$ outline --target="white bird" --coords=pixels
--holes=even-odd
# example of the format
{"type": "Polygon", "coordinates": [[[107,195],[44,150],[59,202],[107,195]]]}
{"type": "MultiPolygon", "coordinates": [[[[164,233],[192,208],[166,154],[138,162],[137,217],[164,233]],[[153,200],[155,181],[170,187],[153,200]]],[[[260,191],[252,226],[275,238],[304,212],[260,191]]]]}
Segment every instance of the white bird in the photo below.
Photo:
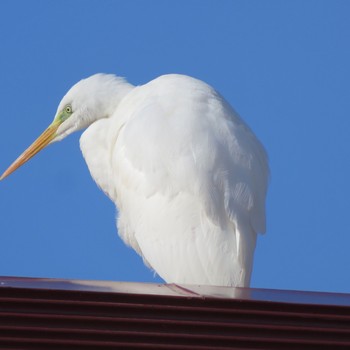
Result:
{"type": "Polygon", "coordinates": [[[144,85],[135,87],[122,78],[109,74],[97,74],[80,81],[71,88],[59,104],[54,120],[32,145],[5,171],[0,180],[6,177],[47,145],[59,140],[80,129],[87,128],[80,138],[80,146],[93,179],[117,206],[117,226],[120,237],[140,255],[146,264],[168,283],[248,287],[250,283],[257,233],[265,232],[265,202],[269,173],[267,155],[262,145],[251,130],[220,94],[204,82],[187,76],[174,74],[161,76],[144,85]]]}

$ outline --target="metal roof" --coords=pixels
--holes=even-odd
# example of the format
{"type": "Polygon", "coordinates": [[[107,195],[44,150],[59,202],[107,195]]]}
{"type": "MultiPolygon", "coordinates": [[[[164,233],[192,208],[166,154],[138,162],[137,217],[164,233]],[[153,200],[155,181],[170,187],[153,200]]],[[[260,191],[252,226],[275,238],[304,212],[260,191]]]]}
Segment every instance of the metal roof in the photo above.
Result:
{"type": "Polygon", "coordinates": [[[222,287],[166,285],[118,282],[42,279],[0,277],[0,349],[185,349],[197,350],[218,349],[350,349],[350,294],[345,294],[222,287]]]}

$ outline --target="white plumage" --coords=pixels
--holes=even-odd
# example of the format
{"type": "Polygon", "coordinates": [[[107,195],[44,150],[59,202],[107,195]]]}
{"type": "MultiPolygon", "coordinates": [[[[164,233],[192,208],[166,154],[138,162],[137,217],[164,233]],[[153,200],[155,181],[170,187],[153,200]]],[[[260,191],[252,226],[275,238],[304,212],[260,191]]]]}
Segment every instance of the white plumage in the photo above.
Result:
{"type": "Polygon", "coordinates": [[[59,140],[79,129],[87,127],[80,140],[80,146],[92,176],[96,182],[118,207],[117,221],[118,231],[122,239],[144,258],[145,263],[153,269],[168,283],[232,286],[249,286],[257,233],[265,231],[265,201],[269,171],[265,150],[253,133],[226,101],[212,88],[199,80],[183,75],[164,75],[144,85],[136,87],[113,75],[98,74],[76,83],[61,101],[53,125],[57,126],[53,135],[47,143],[59,140]]]}

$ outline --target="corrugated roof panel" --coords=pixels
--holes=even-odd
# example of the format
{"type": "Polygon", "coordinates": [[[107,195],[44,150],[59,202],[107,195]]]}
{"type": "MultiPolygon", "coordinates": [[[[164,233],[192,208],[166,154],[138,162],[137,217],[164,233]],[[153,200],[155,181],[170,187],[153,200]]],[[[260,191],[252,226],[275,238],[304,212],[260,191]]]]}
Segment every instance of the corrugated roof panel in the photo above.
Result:
{"type": "Polygon", "coordinates": [[[0,349],[102,349],[106,348],[139,349],[301,349],[350,349],[350,295],[341,294],[315,293],[259,290],[252,289],[223,288],[106,282],[0,278],[0,349]],[[313,296],[322,303],[304,303],[313,296]],[[281,301],[294,295],[293,301],[281,301]],[[298,304],[298,294],[301,300],[298,304]]]}

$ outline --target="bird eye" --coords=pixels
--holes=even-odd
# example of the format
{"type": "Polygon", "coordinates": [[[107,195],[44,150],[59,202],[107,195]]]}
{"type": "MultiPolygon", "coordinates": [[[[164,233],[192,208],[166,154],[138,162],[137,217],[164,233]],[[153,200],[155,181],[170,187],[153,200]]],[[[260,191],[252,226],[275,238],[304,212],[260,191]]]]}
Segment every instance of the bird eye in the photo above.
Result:
{"type": "Polygon", "coordinates": [[[69,114],[72,113],[72,107],[69,105],[68,104],[65,108],[65,112],[69,114]]]}

